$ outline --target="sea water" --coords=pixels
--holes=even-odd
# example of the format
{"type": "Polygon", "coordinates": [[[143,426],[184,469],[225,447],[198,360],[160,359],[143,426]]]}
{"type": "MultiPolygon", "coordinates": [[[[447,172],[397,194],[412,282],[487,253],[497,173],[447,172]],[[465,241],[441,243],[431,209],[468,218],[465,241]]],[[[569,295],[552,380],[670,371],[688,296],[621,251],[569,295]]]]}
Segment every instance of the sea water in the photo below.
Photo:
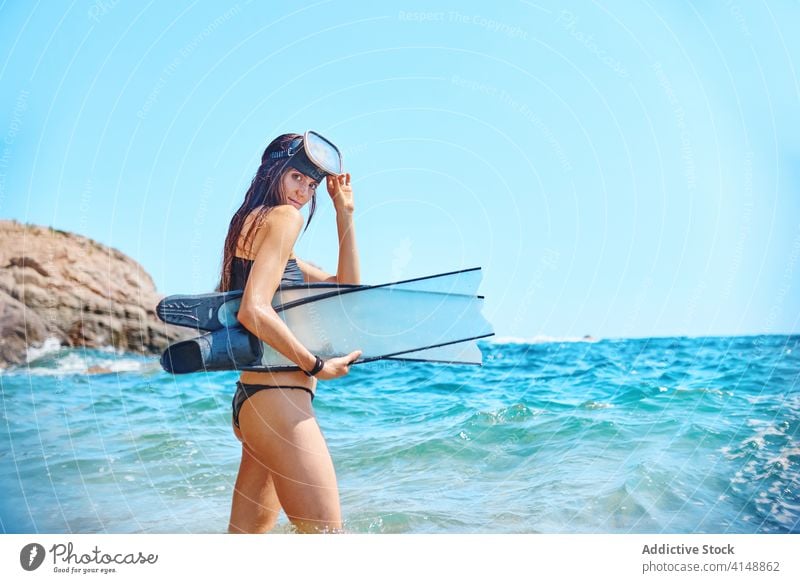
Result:
{"type": "MultiPolygon", "coordinates": [[[[800,336],[757,336],[751,337],[643,339],[534,343],[510,341],[482,342],[483,367],[383,361],[354,367],[348,377],[320,384],[314,406],[335,463],[346,530],[363,533],[755,533],[800,532],[800,336]]],[[[58,350],[0,375],[0,531],[8,533],[224,533],[241,449],[232,433],[230,403],[237,374],[230,372],[173,376],[162,372],[155,359],[108,351],[58,350]]],[[[275,531],[291,531],[284,515],[275,531]]]]}

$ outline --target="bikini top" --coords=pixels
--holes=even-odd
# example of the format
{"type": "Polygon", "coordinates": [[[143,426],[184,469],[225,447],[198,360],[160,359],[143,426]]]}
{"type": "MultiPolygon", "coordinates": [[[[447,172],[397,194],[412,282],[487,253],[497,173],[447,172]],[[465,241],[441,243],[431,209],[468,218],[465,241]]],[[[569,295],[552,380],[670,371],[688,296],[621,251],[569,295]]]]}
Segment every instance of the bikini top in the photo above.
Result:
{"type": "MultiPolygon", "coordinates": [[[[245,259],[240,257],[234,257],[232,268],[230,289],[244,289],[246,283],[254,260],[245,259]]],[[[290,258],[287,263],[280,282],[280,286],[296,285],[304,283],[303,275],[297,263],[296,259],[290,258]]]]}

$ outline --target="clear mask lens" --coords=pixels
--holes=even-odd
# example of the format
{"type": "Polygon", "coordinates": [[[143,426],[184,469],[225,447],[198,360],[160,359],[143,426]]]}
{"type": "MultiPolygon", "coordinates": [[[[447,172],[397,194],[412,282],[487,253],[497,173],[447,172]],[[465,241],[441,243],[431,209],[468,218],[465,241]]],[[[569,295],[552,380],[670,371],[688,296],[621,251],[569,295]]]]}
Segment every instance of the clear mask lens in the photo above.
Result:
{"type": "Polygon", "coordinates": [[[342,157],[340,152],[334,144],[316,132],[311,131],[307,131],[304,136],[304,146],[306,154],[311,162],[319,168],[329,174],[337,175],[342,173],[342,157]]]}

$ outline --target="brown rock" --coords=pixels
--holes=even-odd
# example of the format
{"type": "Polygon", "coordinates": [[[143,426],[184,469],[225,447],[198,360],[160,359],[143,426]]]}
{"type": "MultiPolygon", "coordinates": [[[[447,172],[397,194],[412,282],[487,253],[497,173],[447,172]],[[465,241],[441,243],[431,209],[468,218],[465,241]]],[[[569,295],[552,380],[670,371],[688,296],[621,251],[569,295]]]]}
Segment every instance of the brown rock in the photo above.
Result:
{"type": "Polygon", "coordinates": [[[147,354],[159,354],[171,341],[192,335],[184,329],[165,325],[156,318],[154,309],[160,298],[152,279],[138,263],[118,251],[82,236],[44,227],[20,224],[14,221],[0,221],[0,366],[25,362],[27,347],[40,345],[47,337],[54,337],[67,346],[105,347],[147,354]]]}
{"type": "Polygon", "coordinates": [[[114,372],[106,367],[104,367],[97,365],[93,365],[87,368],[86,374],[110,374],[114,372]]]}
{"type": "Polygon", "coordinates": [[[47,327],[40,317],[32,310],[28,309],[25,305],[4,292],[0,290],[0,363],[17,364],[25,362],[28,346],[42,343],[47,337],[47,327]]]}

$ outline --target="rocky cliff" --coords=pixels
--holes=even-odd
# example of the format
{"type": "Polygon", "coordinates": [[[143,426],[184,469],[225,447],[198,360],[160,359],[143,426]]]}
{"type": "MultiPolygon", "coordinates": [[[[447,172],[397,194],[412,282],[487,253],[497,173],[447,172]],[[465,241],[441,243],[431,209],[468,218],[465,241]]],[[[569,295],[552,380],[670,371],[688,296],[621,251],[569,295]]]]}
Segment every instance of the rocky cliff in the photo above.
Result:
{"type": "Polygon", "coordinates": [[[55,338],[64,346],[108,347],[146,354],[159,354],[172,340],[186,336],[186,331],[165,325],[155,317],[153,310],[160,298],[150,277],[138,263],[118,251],[82,236],[39,226],[23,225],[13,221],[0,221],[0,367],[26,362],[27,348],[39,346],[49,338],[55,338]]]}

